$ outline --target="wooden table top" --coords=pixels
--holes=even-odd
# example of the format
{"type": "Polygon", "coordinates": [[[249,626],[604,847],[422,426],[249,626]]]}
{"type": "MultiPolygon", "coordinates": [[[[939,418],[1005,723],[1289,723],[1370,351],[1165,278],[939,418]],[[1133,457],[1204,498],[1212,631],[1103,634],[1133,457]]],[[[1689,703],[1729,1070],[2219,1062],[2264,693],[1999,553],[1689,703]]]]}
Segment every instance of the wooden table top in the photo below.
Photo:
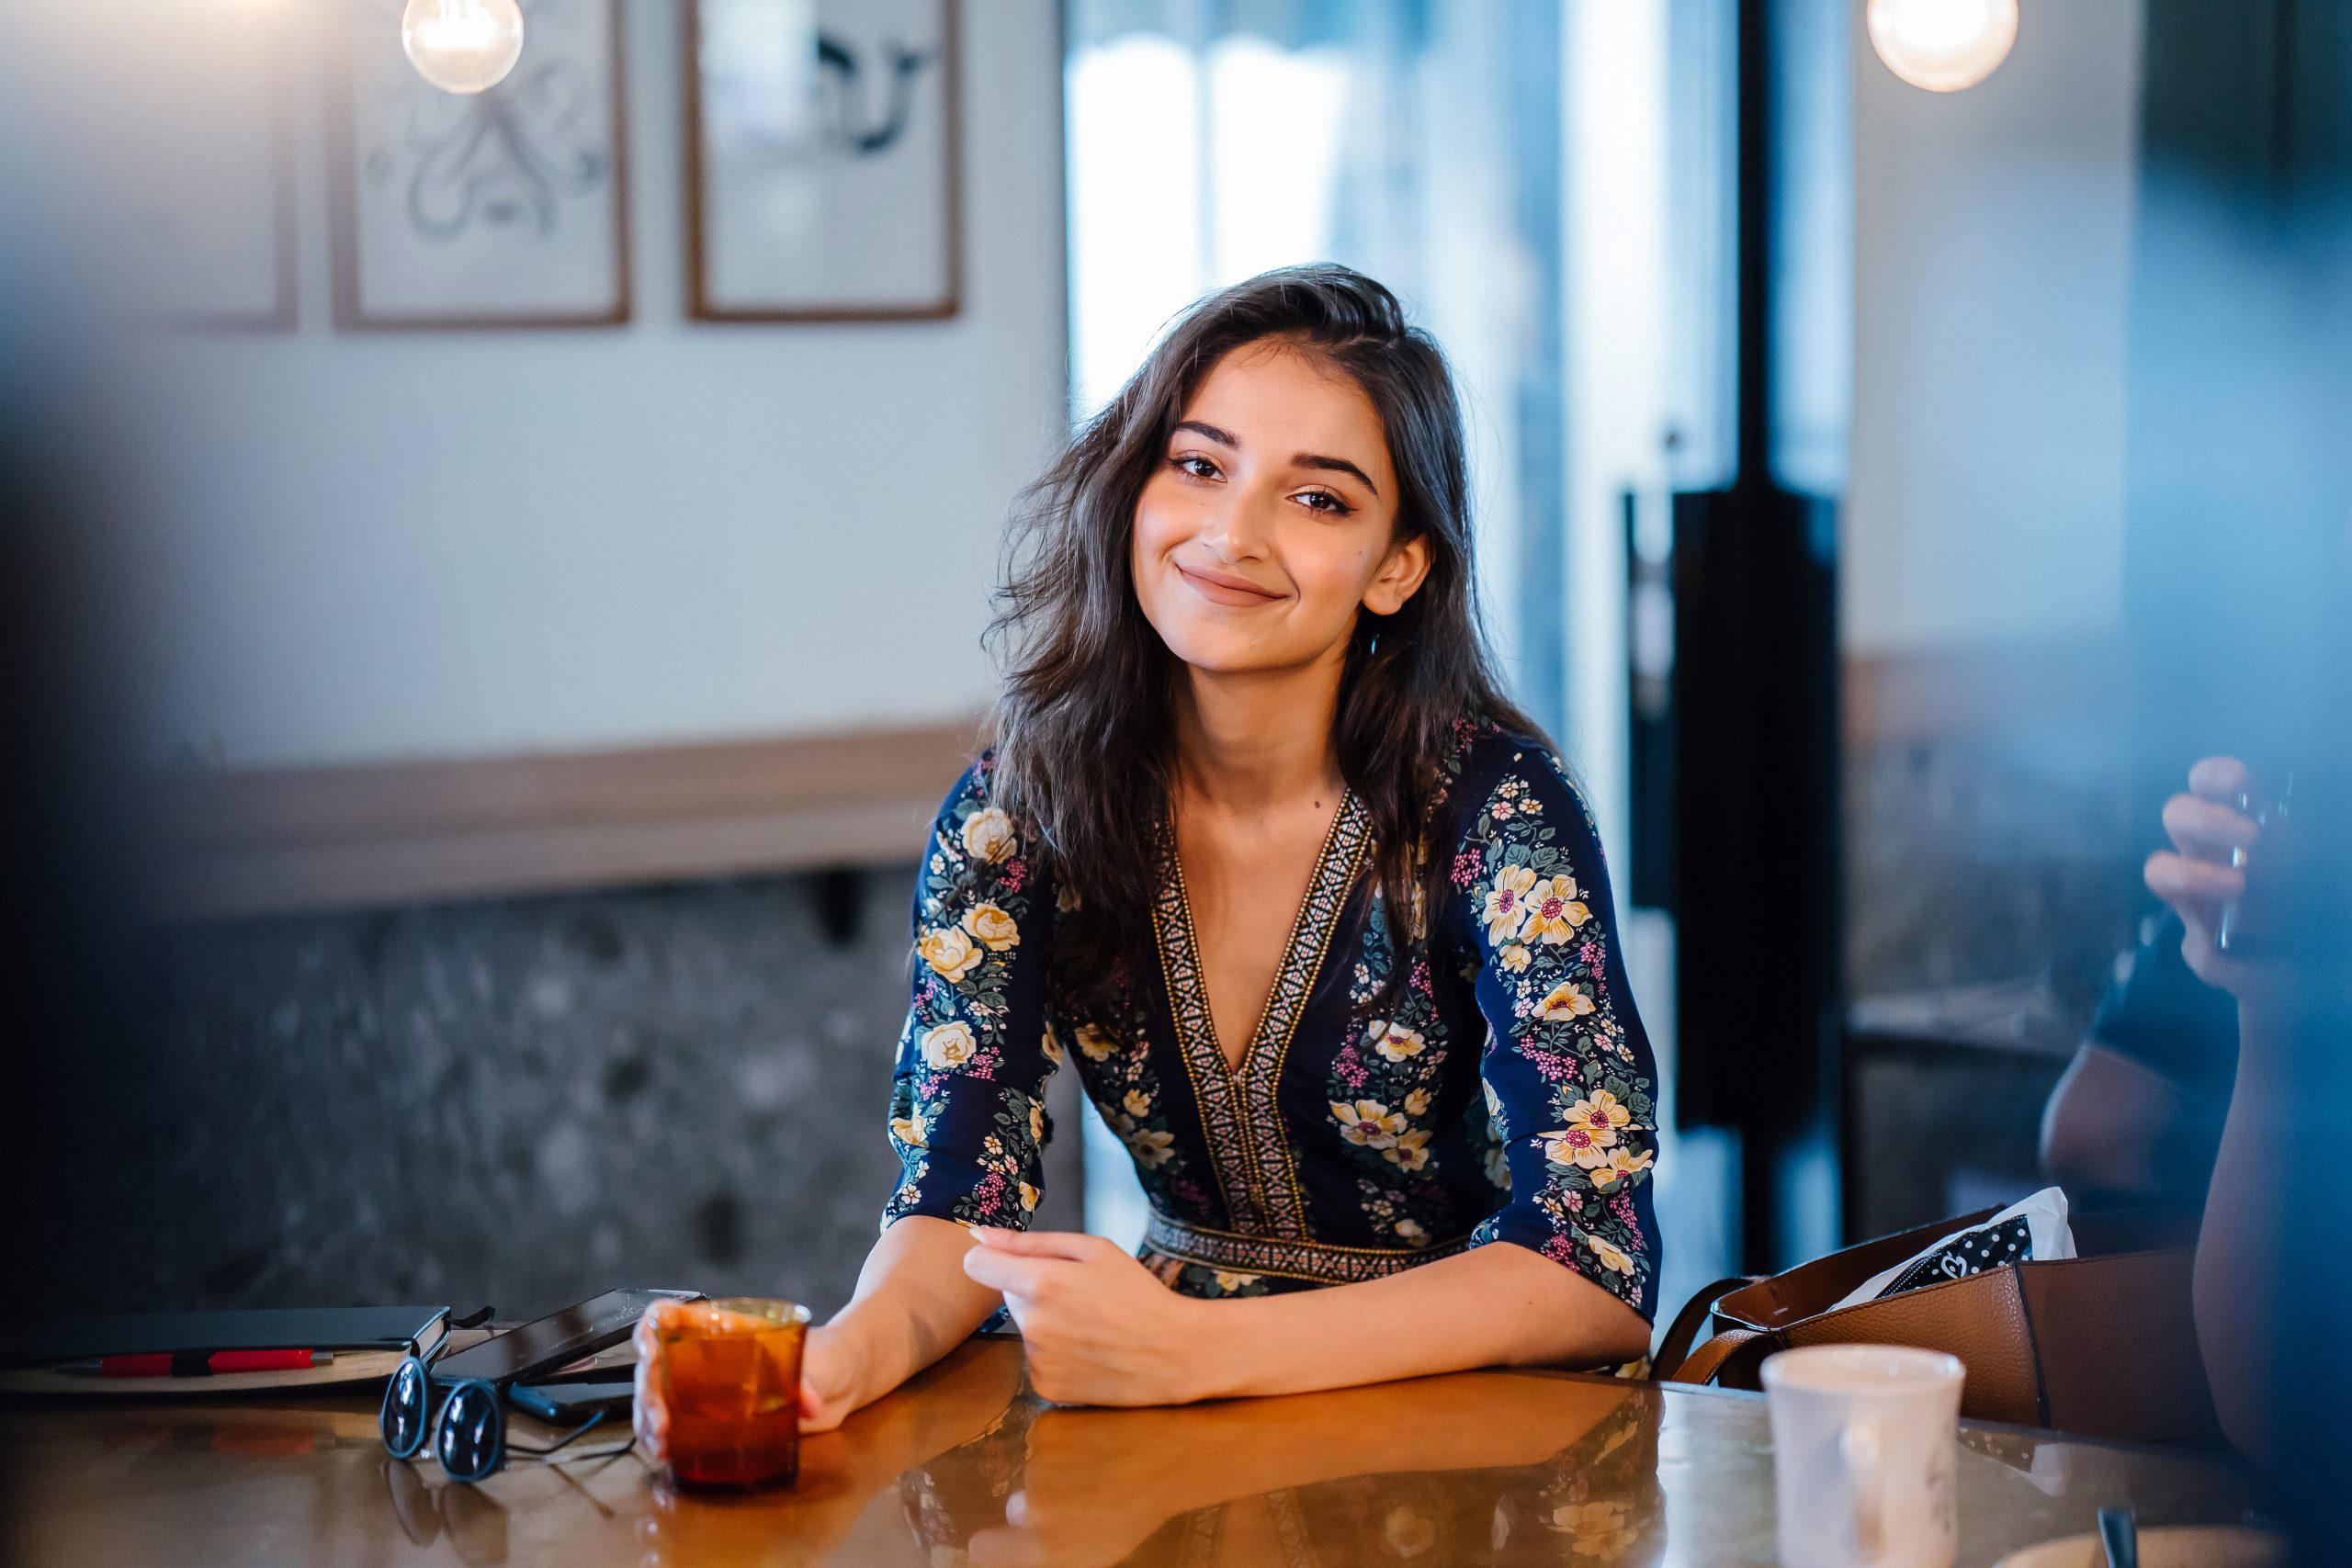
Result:
{"type": "MultiPolygon", "coordinates": [[[[51,1567],[133,1563],[566,1564],[904,1564],[910,1568],[999,1563],[1577,1563],[1735,1565],[1774,1562],[1772,1479],[1766,1407],[1761,1398],[1540,1371],[1481,1371],[1288,1398],[1135,1411],[1045,1408],[1025,1392],[1017,1341],[976,1340],[836,1433],[805,1439],[800,1483],[791,1490],[718,1500],[668,1492],[633,1454],[559,1467],[523,1461],[475,1487],[450,1483],[429,1459],[402,1464],[381,1451],[373,1398],[356,1391],[178,1404],[16,1405],[0,1413],[1,1556],[51,1567]]],[[[1967,1426],[1960,1456],[1961,1564],[1988,1564],[2017,1545],[2093,1529],[2098,1506],[2128,1502],[2147,1524],[2236,1522],[2252,1496],[2247,1475],[2222,1456],[2149,1450],[1967,1426]]],[[[543,1430],[516,1416],[518,1438],[543,1430]]]]}

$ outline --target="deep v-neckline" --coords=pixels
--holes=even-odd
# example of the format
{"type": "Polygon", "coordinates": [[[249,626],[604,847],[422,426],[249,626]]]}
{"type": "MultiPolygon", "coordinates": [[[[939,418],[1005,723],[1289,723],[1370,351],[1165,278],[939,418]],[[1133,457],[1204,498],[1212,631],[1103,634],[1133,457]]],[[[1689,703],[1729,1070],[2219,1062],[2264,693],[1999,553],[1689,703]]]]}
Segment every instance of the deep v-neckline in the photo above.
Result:
{"type": "Polygon", "coordinates": [[[1227,1063],[1208,1010],[1204,975],[1171,824],[1162,832],[1163,868],[1152,921],[1177,1051],[1191,1086],[1232,1225],[1242,1233],[1303,1237],[1306,1208],[1277,1099],[1283,1061],[1370,846],[1369,812],[1351,789],[1344,795],[1326,836],[1250,1041],[1237,1064],[1227,1063]]]}
{"type": "MultiPolygon", "coordinates": [[[[1318,885],[1333,865],[1332,849],[1356,797],[1351,790],[1344,792],[1321,839],[1306,882],[1278,956],[1276,968],[1239,1054],[1229,1057],[1216,1026],[1204,951],[1199,938],[1174,828],[1169,829],[1168,868],[1190,949],[1195,956],[1194,987],[1206,1045],[1233,1079],[1240,1079],[1257,1065],[1271,1033],[1270,1027],[1284,977],[1301,961],[1301,943],[1314,937],[1312,918],[1318,905],[1318,885]]],[[[1323,942],[1317,941],[1311,959],[1318,968],[1323,942]]],[[[1296,1024],[1294,1017],[1283,1030],[1283,1046],[1296,1024]]]]}

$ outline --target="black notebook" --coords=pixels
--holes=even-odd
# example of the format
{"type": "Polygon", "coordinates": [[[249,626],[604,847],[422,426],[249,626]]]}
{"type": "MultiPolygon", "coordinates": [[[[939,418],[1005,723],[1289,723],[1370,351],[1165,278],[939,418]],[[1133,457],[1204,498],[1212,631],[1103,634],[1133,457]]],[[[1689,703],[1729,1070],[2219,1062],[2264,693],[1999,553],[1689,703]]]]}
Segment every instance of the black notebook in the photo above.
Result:
{"type": "Polygon", "coordinates": [[[244,1311],[75,1315],[50,1319],[0,1342],[0,1367],[23,1368],[115,1356],[169,1352],[286,1348],[401,1353],[429,1350],[447,1331],[447,1306],[413,1306],[260,1309],[244,1311]]]}

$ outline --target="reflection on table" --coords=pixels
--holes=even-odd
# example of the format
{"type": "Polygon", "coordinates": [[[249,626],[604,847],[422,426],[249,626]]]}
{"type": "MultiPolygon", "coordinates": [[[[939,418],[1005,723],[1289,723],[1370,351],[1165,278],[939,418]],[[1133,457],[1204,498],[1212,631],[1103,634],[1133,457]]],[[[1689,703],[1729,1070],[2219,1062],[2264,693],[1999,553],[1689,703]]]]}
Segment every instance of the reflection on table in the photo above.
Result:
{"type": "MultiPolygon", "coordinates": [[[[50,1563],[327,1562],[379,1564],[624,1563],[1062,1564],[1460,1563],[1762,1564],[1773,1562],[1770,1451],[1763,1402],[1747,1397],[1539,1371],[1469,1373],[1291,1398],[1134,1411],[1045,1407],[1024,1390],[1017,1341],[978,1340],[837,1432],[805,1441],[801,1482],[789,1491],[713,1500],[659,1486],[634,1453],[556,1467],[524,1462],[476,1487],[450,1483],[431,1462],[390,1461],[378,1442],[372,1402],[355,1393],[301,1402],[16,1405],[0,1414],[0,1460],[13,1494],[0,1543],[24,1560],[50,1563]]],[[[2249,1478],[2229,1460],[1973,1427],[1963,1429],[1960,1468],[1962,1564],[1988,1564],[2017,1545],[2091,1529],[2100,1505],[2129,1503],[2147,1524],[2239,1521],[2252,1495],[2249,1478]]]]}

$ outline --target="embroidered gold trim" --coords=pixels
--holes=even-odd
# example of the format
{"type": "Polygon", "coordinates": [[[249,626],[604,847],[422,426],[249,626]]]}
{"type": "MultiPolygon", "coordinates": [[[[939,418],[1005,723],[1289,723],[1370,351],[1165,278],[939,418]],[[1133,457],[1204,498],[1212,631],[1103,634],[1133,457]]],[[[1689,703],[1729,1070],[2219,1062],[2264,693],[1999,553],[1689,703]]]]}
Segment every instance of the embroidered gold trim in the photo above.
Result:
{"type": "Polygon", "coordinates": [[[1253,1134],[1254,1153],[1261,1168],[1262,1201],[1274,1235],[1299,1239],[1308,1235],[1305,1199],[1297,1178],[1293,1145],[1283,1124],[1278,1095],[1287,1053],[1370,844],[1368,808],[1350,791],[1336,815],[1302,903],[1240,1079],[1244,1116],[1253,1134]]]}
{"type": "Polygon", "coordinates": [[[1351,1283],[1382,1277],[1467,1249],[1474,1233],[1422,1247],[1379,1248],[1347,1247],[1302,1239],[1237,1234],[1172,1220],[1153,1209],[1144,1236],[1145,1248],[1170,1258],[1232,1272],[1268,1274],[1327,1284],[1351,1283]]]}
{"type": "Polygon", "coordinates": [[[1303,1239],[1306,1234],[1305,1201],[1277,1099],[1286,1054],[1369,845],[1369,811],[1351,790],[1343,797],[1326,836],[1249,1048],[1237,1069],[1227,1063],[1210,1011],[1192,912],[1171,831],[1163,845],[1167,867],[1154,907],[1154,930],[1179,1051],[1191,1081],[1230,1222],[1239,1230],[1303,1239]]]}
{"type": "Polygon", "coordinates": [[[1211,1161],[1229,1220],[1238,1226],[1256,1223],[1257,1213],[1246,1155],[1240,1109],[1234,1084],[1208,1022],[1188,903],[1171,835],[1165,852],[1169,867],[1154,902],[1154,930],[1179,1055],[1192,1086],[1211,1161]]]}

